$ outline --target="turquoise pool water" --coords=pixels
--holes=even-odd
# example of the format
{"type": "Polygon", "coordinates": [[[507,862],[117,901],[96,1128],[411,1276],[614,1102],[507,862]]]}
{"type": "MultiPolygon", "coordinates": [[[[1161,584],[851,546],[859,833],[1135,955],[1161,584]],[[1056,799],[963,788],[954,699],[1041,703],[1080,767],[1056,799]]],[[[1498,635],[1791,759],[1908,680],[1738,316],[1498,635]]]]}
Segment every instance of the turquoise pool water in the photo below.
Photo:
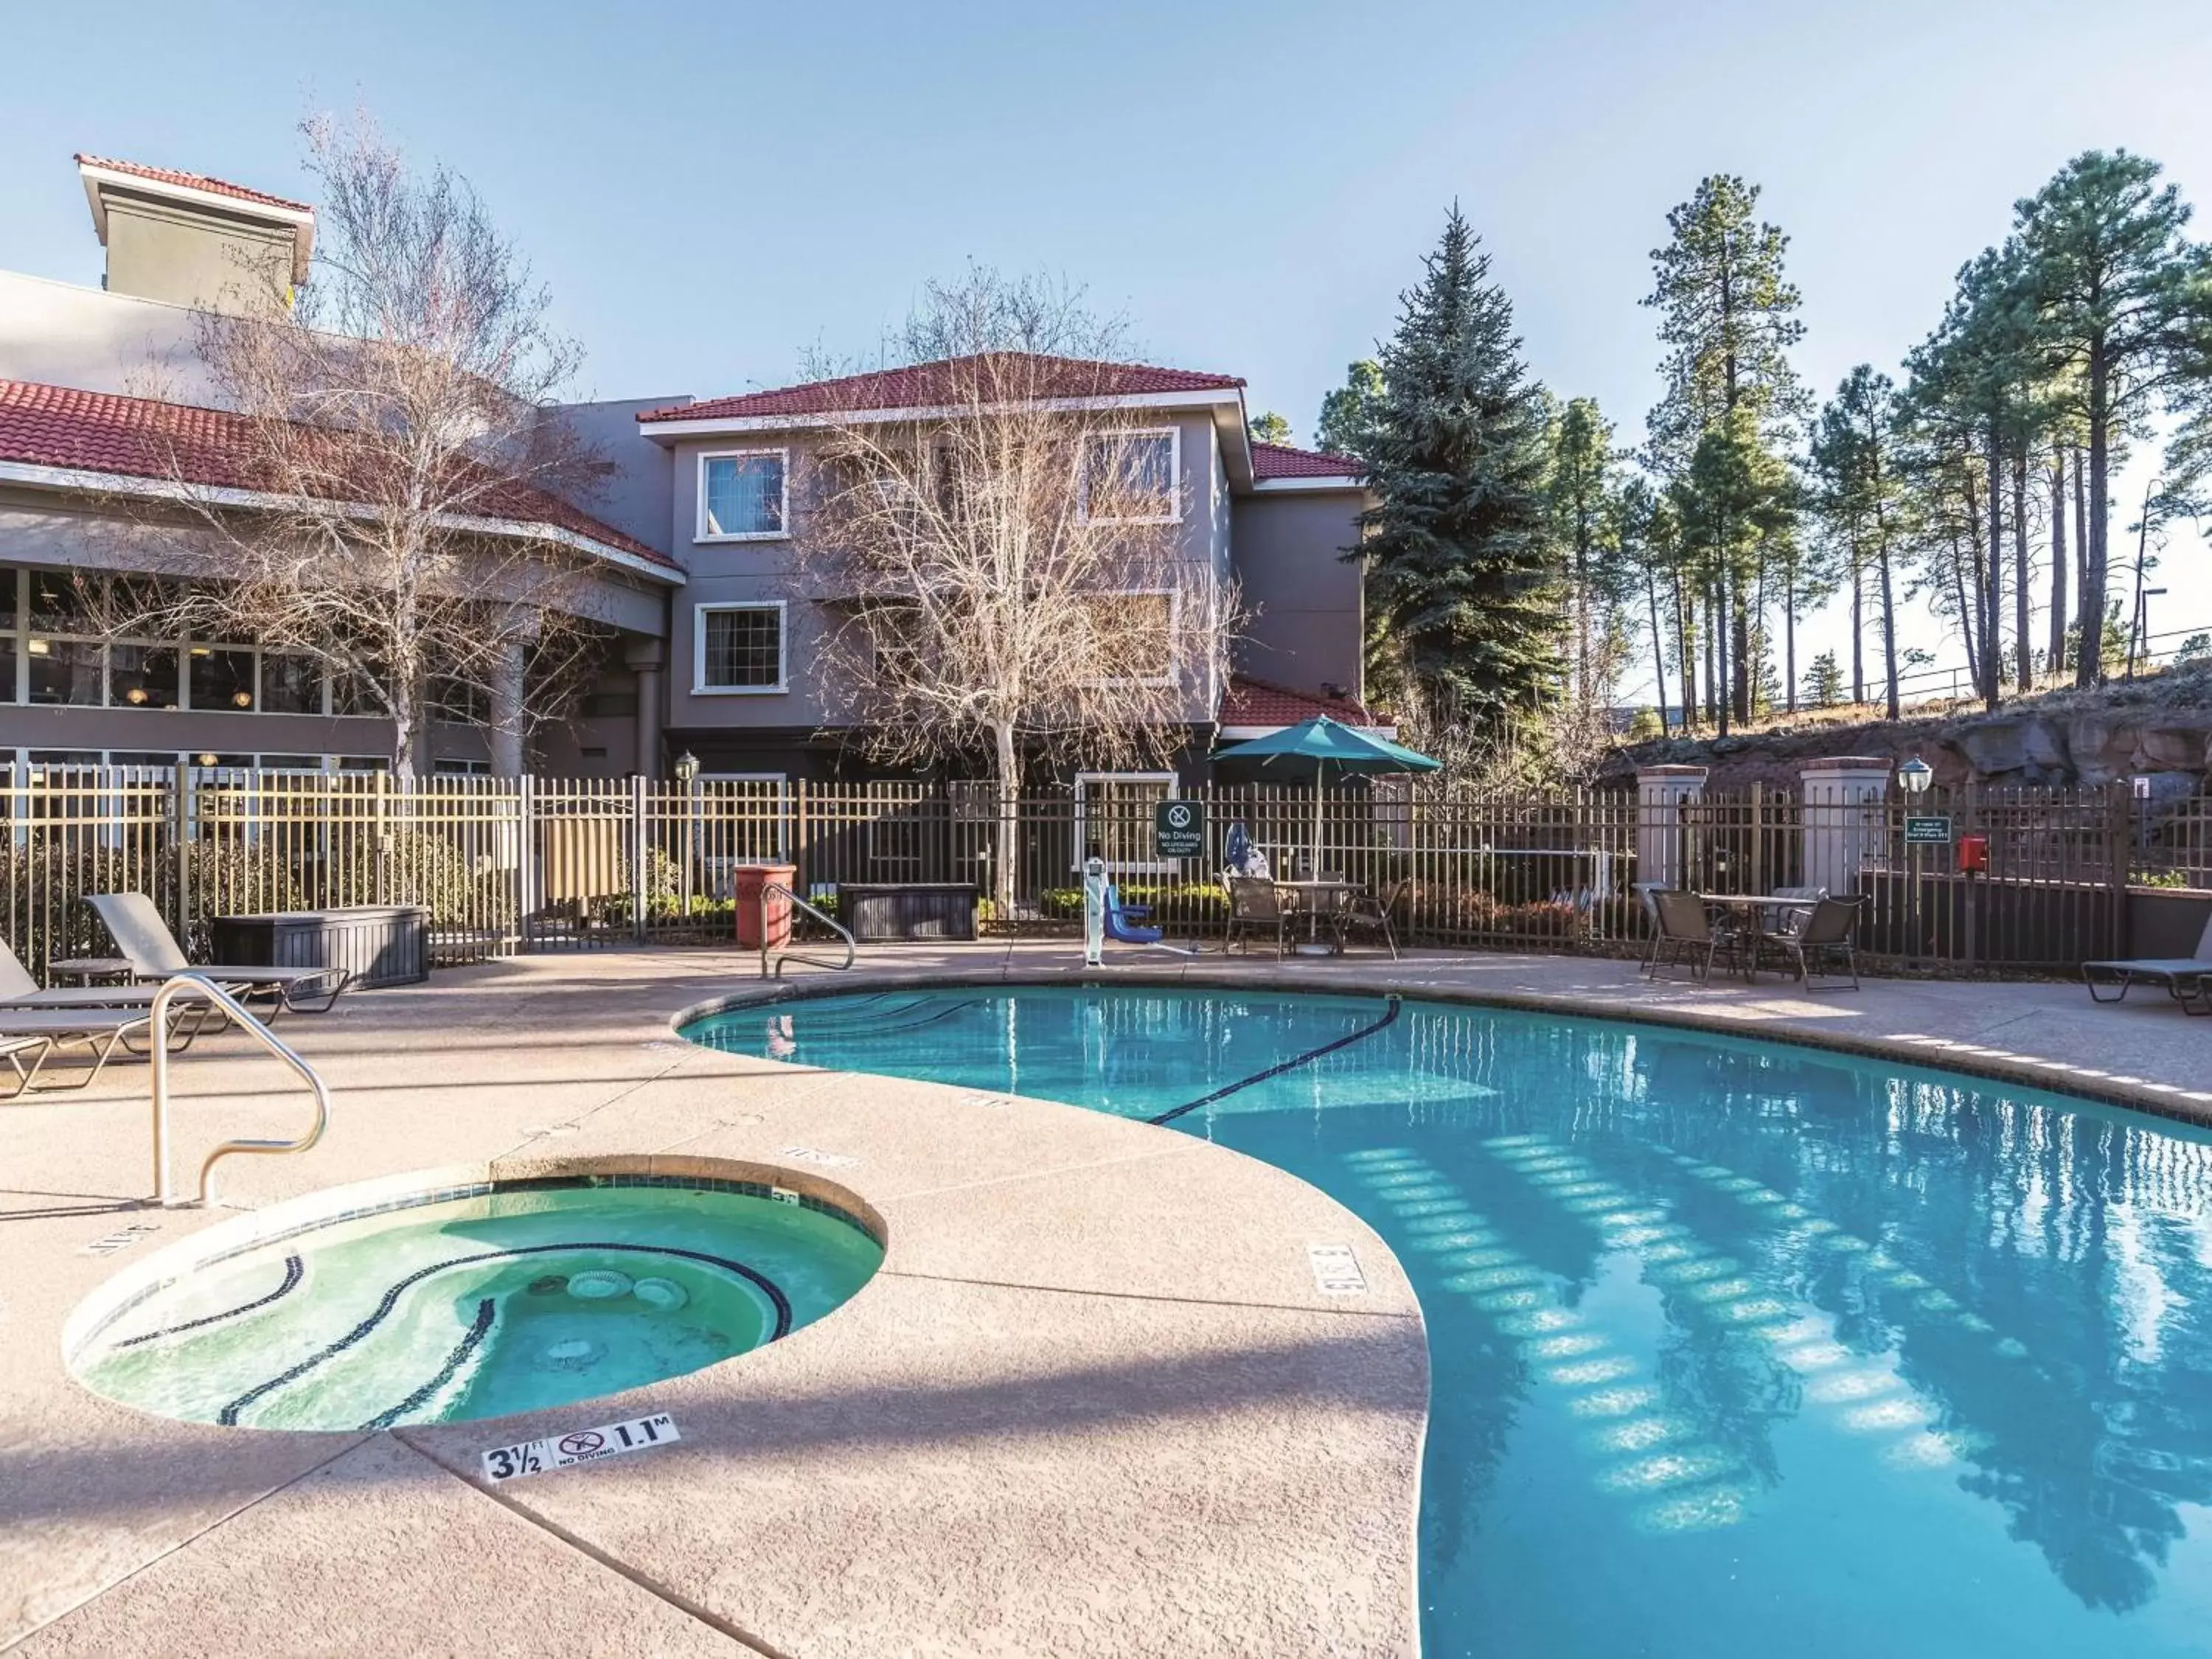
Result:
{"type": "Polygon", "coordinates": [[[800,1000],[715,1015],[686,1034],[714,1047],[811,1065],[933,1079],[1168,1121],[1280,1165],[1332,1193],[1382,1233],[1412,1273],[1429,1326],[1435,1387],[1421,1521],[1426,1654],[1864,1659],[1998,1655],[2134,1659],[2212,1652],[2212,1136],[2080,1101],[1795,1048],[1606,1023],[1376,999],[1110,988],[992,988],[800,1000]]]}
{"type": "Polygon", "coordinates": [[[882,1249],[858,1222],[824,1206],[781,1202],[755,1188],[651,1183],[624,1176],[621,1184],[536,1182],[345,1218],[228,1255],[161,1285],[78,1341],[70,1366],[85,1385],[115,1400],[175,1419],[261,1428],[337,1431],[482,1418],[565,1404],[694,1370],[773,1340],[840,1305],[875,1272],[882,1249]]]}

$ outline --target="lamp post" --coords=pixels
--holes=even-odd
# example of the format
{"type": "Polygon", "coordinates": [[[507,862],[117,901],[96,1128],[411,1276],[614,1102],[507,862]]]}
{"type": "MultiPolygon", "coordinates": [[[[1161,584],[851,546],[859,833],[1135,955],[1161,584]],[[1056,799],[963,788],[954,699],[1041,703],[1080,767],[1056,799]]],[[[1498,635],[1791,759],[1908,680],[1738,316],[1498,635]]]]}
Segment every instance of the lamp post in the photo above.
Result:
{"type": "Polygon", "coordinates": [[[685,830],[680,895],[681,915],[685,927],[689,925],[694,859],[696,854],[696,783],[701,766],[696,756],[686,749],[673,763],[673,772],[683,787],[685,805],[685,830]]]}
{"type": "Polygon", "coordinates": [[[1931,785],[1934,776],[1934,769],[1917,756],[1899,764],[1895,774],[1899,785],[1909,800],[1917,800],[1931,785]]]}

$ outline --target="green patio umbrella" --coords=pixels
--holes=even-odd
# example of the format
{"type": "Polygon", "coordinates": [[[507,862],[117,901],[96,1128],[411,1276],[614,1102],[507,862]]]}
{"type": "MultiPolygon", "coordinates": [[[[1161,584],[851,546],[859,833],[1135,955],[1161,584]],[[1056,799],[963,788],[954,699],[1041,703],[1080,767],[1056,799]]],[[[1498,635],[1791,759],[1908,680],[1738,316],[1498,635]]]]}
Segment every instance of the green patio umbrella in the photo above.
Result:
{"type": "Polygon", "coordinates": [[[1215,752],[1214,760],[1244,760],[1302,771],[1306,764],[1314,768],[1315,795],[1311,872],[1318,877],[1322,835],[1322,788],[1328,778],[1436,771],[1443,763],[1362,729],[1348,727],[1322,715],[1215,752]]]}

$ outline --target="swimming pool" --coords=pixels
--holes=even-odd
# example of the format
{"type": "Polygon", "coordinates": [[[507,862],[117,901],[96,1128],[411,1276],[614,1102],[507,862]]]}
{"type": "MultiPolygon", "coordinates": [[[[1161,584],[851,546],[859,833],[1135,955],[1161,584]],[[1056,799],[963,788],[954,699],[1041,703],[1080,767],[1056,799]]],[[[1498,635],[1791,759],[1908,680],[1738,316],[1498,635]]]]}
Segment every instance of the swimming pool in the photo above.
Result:
{"type": "Polygon", "coordinates": [[[775,1340],[842,1304],[875,1272],[883,1250],[861,1221],[835,1206],[751,1182],[622,1177],[518,1182],[331,1215],[226,1249],[189,1242],[174,1264],[155,1258],[68,1337],[71,1370],[94,1392],[166,1416],[234,1426],[304,1430],[362,1429],[483,1418],[567,1404],[691,1371],[775,1340]]]}
{"type": "Polygon", "coordinates": [[[696,1042],[806,1065],[916,1077],[1072,1102],[1203,1135],[1284,1167],[1330,1193],[1376,1228],[1411,1273],[1429,1327],[1434,1387],[1420,1519],[1426,1655],[1919,1656],[2202,1655],[2212,1633],[2212,1135],[2063,1097],[1780,1044],[1456,1005],[1263,992],[995,986],[821,997],[731,1010],[686,1028],[696,1042]]]}

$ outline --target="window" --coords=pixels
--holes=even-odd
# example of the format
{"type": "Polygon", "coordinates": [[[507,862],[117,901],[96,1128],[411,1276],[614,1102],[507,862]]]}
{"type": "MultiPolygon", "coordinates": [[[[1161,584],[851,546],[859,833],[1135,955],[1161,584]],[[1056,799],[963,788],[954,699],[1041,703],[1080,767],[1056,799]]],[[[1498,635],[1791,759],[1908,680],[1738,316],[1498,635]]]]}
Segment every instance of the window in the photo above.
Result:
{"type": "Polygon", "coordinates": [[[696,607],[694,690],[696,694],[720,695],[774,693],[786,690],[783,637],[784,605],[778,602],[756,605],[704,605],[696,607]]]}
{"type": "Polygon", "coordinates": [[[107,702],[113,708],[176,708],[179,702],[179,651],[173,646],[119,644],[112,648],[107,702]]]}
{"type": "Polygon", "coordinates": [[[1175,653],[1176,595],[1170,592],[1152,590],[1101,595],[1089,602],[1094,617],[1101,681],[1107,684],[1161,684],[1172,677],[1175,653]]]}
{"type": "Polygon", "coordinates": [[[194,646],[189,651],[189,693],[191,707],[196,710],[249,711],[254,708],[255,654],[246,647],[194,646]]]}
{"type": "MultiPolygon", "coordinates": [[[[315,659],[302,654],[267,652],[260,659],[260,708],[265,713],[320,714],[323,708],[322,681],[319,665],[315,659]]],[[[194,692],[195,707],[199,706],[199,696],[196,683],[194,692]]]]}
{"type": "Polygon", "coordinates": [[[1091,844],[1097,844],[1109,872],[1117,876],[1133,872],[1155,873],[1174,870],[1177,866],[1156,860],[1153,848],[1154,809],[1159,802],[1172,798],[1177,782],[1174,772],[1152,773],[1082,774],[1077,775],[1072,868],[1079,871],[1091,844]]]}
{"type": "Polygon", "coordinates": [[[696,538],[702,541],[777,538],[786,534],[787,495],[787,452],[779,450],[703,454],[701,458],[699,521],[696,538]]]}
{"type": "Polygon", "coordinates": [[[1090,438],[1083,471],[1083,509],[1085,517],[1102,522],[1173,523],[1180,520],[1179,432],[1174,428],[1095,434],[1090,438]]]}

